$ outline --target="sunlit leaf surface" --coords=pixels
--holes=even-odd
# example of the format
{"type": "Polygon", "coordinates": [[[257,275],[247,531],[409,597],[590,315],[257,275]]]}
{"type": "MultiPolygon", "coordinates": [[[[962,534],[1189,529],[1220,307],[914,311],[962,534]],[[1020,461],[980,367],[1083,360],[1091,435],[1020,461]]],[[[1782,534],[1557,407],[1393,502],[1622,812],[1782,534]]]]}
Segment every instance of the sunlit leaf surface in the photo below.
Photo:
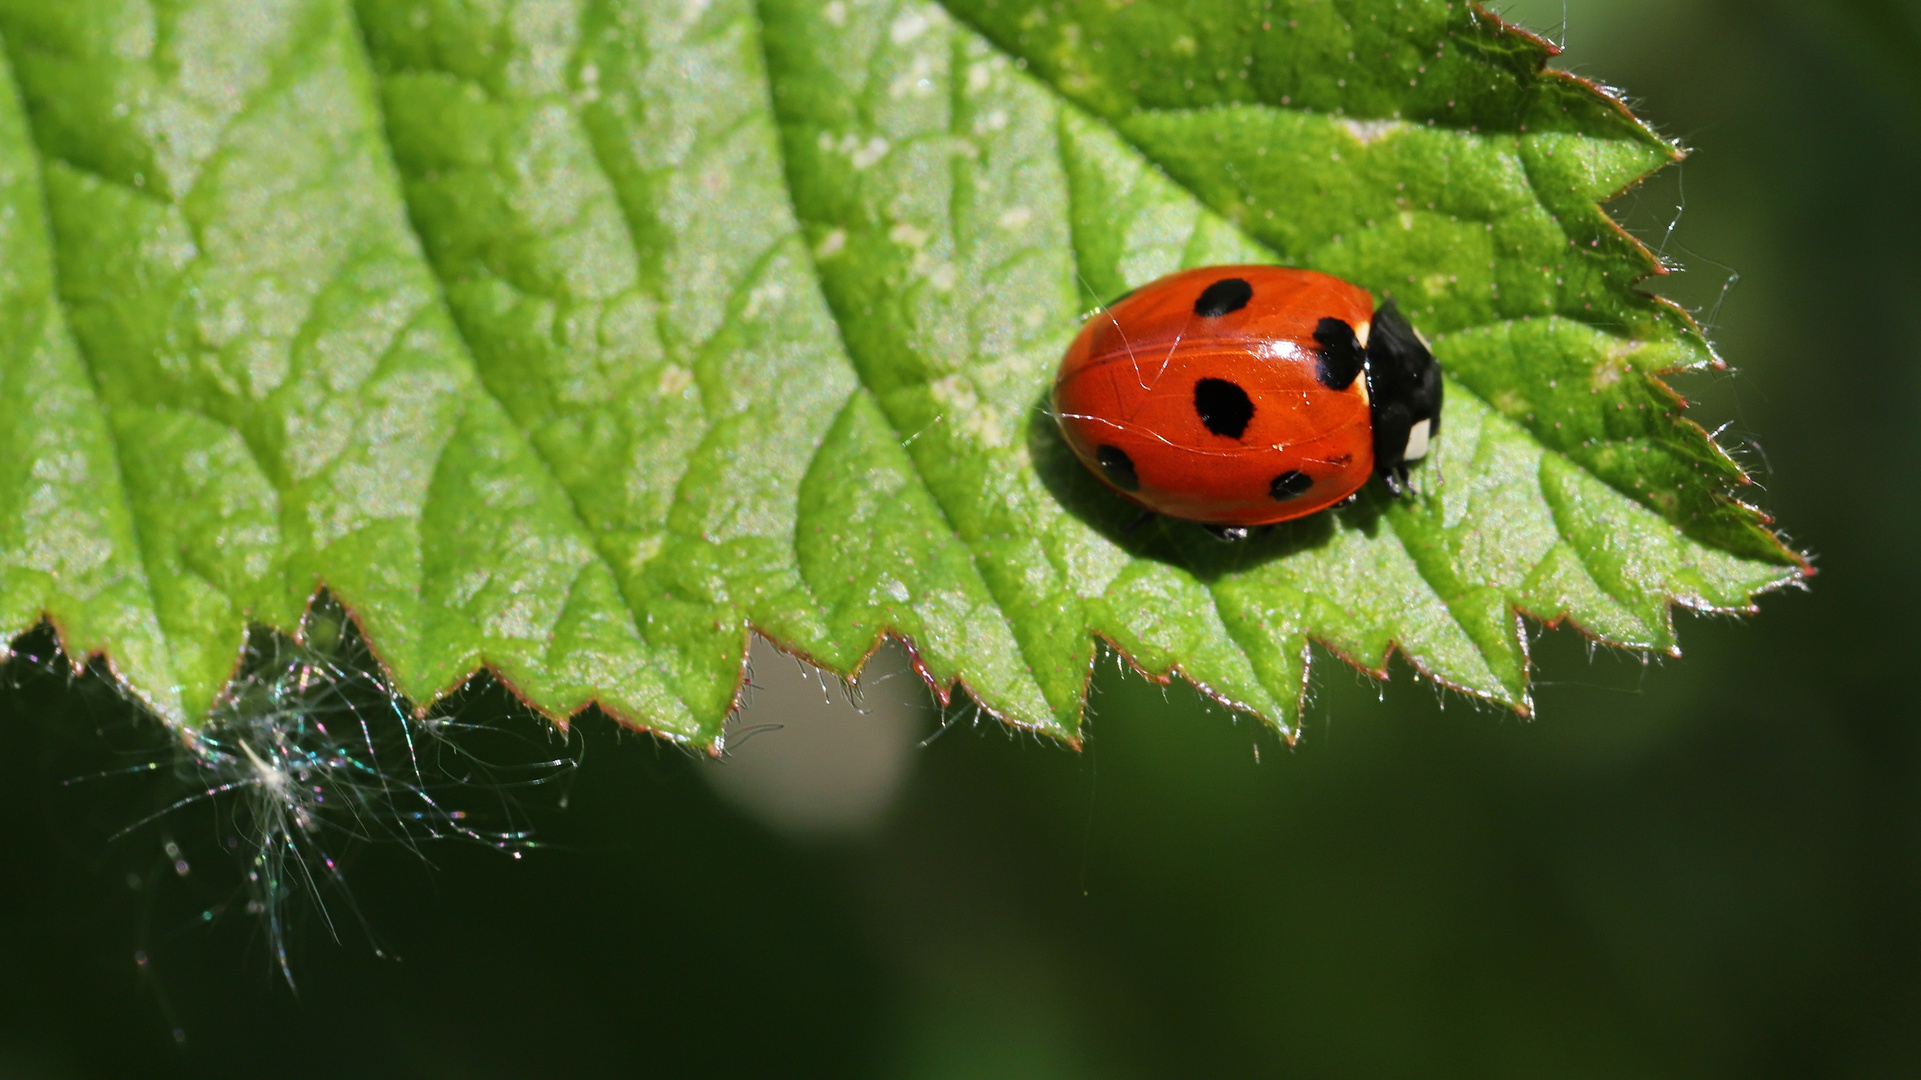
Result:
{"type": "Polygon", "coordinates": [[[322,584],[351,608],[401,691],[427,702],[485,666],[556,717],[589,705],[679,739],[710,742],[734,699],[750,628],[835,670],[851,670],[885,631],[911,639],[927,674],[1015,724],[1073,738],[1099,640],[1291,729],[1313,640],[1376,670],[1394,647],[1436,680],[1520,710],[1529,700],[1523,616],[1568,620],[1607,643],[1672,650],[1671,604],[1734,609],[1801,571],[1755,512],[1730,497],[1745,480],[1654,374],[1717,363],[1686,315],[1631,288],[1655,264],[1596,204],[1673,158],[1672,149],[1585,83],[1541,72],[1545,47],[1463,4],[1380,0],[828,0],[0,0],[0,624],[15,634],[50,616],[74,653],[103,652],[127,685],[168,718],[196,723],[223,688],[250,622],[290,630],[322,584]],[[1231,548],[1176,522],[1125,531],[1134,514],[1075,465],[1042,410],[1055,363],[1097,302],[1184,265],[1271,261],[1326,270],[1396,298],[1432,342],[1451,379],[1444,436],[1403,501],[1381,493],[1231,548]]]}

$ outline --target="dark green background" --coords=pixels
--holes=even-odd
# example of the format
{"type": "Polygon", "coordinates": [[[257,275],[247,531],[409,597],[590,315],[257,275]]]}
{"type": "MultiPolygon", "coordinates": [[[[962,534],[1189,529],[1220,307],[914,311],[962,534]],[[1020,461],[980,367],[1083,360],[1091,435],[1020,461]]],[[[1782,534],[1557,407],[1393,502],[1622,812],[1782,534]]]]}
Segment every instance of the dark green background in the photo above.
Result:
{"type": "MultiPolygon", "coordinates": [[[[1570,67],[1632,90],[1643,114],[1697,153],[1617,206],[1624,221],[1659,245],[1684,179],[1687,206],[1667,251],[1689,269],[1662,287],[1711,310],[1732,266],[1741,278],[1713,315],[1715,337],[1740,373],[1684,388],[1753,460],[1769,506],[1819,560],[1811,593],[1770,596],[1755,620],[1683,618],[1684,659],[1645,667],[1556,631],[1539,641],[1539,718],[1529,723],[1436,694],[1401,669],[1386,690],[1324,661],[1301,745],[1290,751],[1218,712],[1107,669],[1098,680],[1089,748],[1079,755],[985,726],[959,728],[917,755],[914,779],[882,834],[868,843],[810,848],[783,842],[725,808],[680,753],[585,720],[586,757],[566,808],[536,813],[549,848],[516,863],[479,849],[365,852],[349,867],[361,910],[400,962],[377,959],[358,931],[337,947],[310,917],[295,933],[298,998],[271,976],[256,925],[240,916],[197,918],[230,875],[204,818],[186,814],[112,844],[105,839],[154,796],[137,781],[64,786],[63,779],[136,758],[143,734],[101,685],[18,671],[0,696],[10,746],[0,776],[0,1076],[216,1075],[1437,1076],[1892,1076],[1921,1074],[1921,742],[1914,688],[1921,441],[1921,10],[1897,1],[1590,0],[1569,4],[1570,67]],[[158,871],[163,830],[180,835],[196,874],[130,890],[127,875],[158,871]]],[[[1560,4],[1537,0],[1515,13],[1559,36],[1560,4]]]]}

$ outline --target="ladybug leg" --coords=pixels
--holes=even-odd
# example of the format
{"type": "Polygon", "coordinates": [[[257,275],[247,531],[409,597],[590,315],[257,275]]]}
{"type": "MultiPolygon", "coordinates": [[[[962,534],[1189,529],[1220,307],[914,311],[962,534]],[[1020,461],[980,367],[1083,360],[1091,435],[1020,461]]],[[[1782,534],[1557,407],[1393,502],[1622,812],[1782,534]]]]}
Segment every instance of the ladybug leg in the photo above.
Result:
{"type": "Polygon", "coordinates": [[[1149,522],[1156,516],[1155,512],[1150,510],[1144,510],[1140,516],[1122,530],[1122,535],[1130,535],[1149,522]]]}
{"type": "Polygon", "coordinates": [[[1203,525],[1201,527],[1217,539],[1225,543],[1237,543],[1245,541],[1249,538],[1251,530],[1244,526],[1203,525]]]}
{"type": "Polygon", "coordinates": [[[1338,502],[1332,505],[1331,509],[1343,509],[1351,506],[1357,503],[1360,497],[1360,490],[1358,489],[1345,498],[1338,502]]]}
{"type": "Polygon", "coordinates": [[[1399,498],[1404,492],[1406,488],[1406,473],[1404,465],[1385,470],[1381,474],[1382,478],[1392,496],[1399,498]]]}

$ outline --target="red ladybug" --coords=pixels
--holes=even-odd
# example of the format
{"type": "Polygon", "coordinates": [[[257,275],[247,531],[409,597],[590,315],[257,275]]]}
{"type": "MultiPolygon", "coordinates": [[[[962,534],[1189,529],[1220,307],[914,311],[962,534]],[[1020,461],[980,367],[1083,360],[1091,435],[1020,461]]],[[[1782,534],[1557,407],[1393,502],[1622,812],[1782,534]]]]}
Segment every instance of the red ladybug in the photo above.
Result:
{"type": "Polygon", "coordinates": [[[1438,431],[1442,391],[1440,366],[1391,301],[1377,310],[1368,291],[1318,272],[1266,266],[1225,266],[1178,272],[1131,293],[1086,323],[1065,355],[1053,390],[1053,407],[1066,440],[1080,460],[1113,489],[1152,512],[1202,523],[1227,540],[1245,538],[1249,527],[1298,518],[1349,500],[1374,473],[1398,496],[1405,486],[1408,463],[1422,458],[1438,431]]]}

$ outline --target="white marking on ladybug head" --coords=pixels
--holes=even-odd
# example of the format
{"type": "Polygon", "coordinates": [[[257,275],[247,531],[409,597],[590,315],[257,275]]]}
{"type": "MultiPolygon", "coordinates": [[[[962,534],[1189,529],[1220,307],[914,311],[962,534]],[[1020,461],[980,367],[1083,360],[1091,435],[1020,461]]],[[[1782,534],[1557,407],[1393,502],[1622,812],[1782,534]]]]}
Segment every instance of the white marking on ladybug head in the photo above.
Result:
{"type": "Polygon", "coordinates": [[[1424,420],[1412,425],[1403,455],[1403,460],[1409,462],[1419,460],[1428,454],[1431,429],[1431,420],[1424,420]]]}
{"type": "Polygon", "coordinates": [[[1364,351],[1368,344],[1371,322],[1362,322],[1354,327],[1354,335],[1357,343],[1364,351]]]}

